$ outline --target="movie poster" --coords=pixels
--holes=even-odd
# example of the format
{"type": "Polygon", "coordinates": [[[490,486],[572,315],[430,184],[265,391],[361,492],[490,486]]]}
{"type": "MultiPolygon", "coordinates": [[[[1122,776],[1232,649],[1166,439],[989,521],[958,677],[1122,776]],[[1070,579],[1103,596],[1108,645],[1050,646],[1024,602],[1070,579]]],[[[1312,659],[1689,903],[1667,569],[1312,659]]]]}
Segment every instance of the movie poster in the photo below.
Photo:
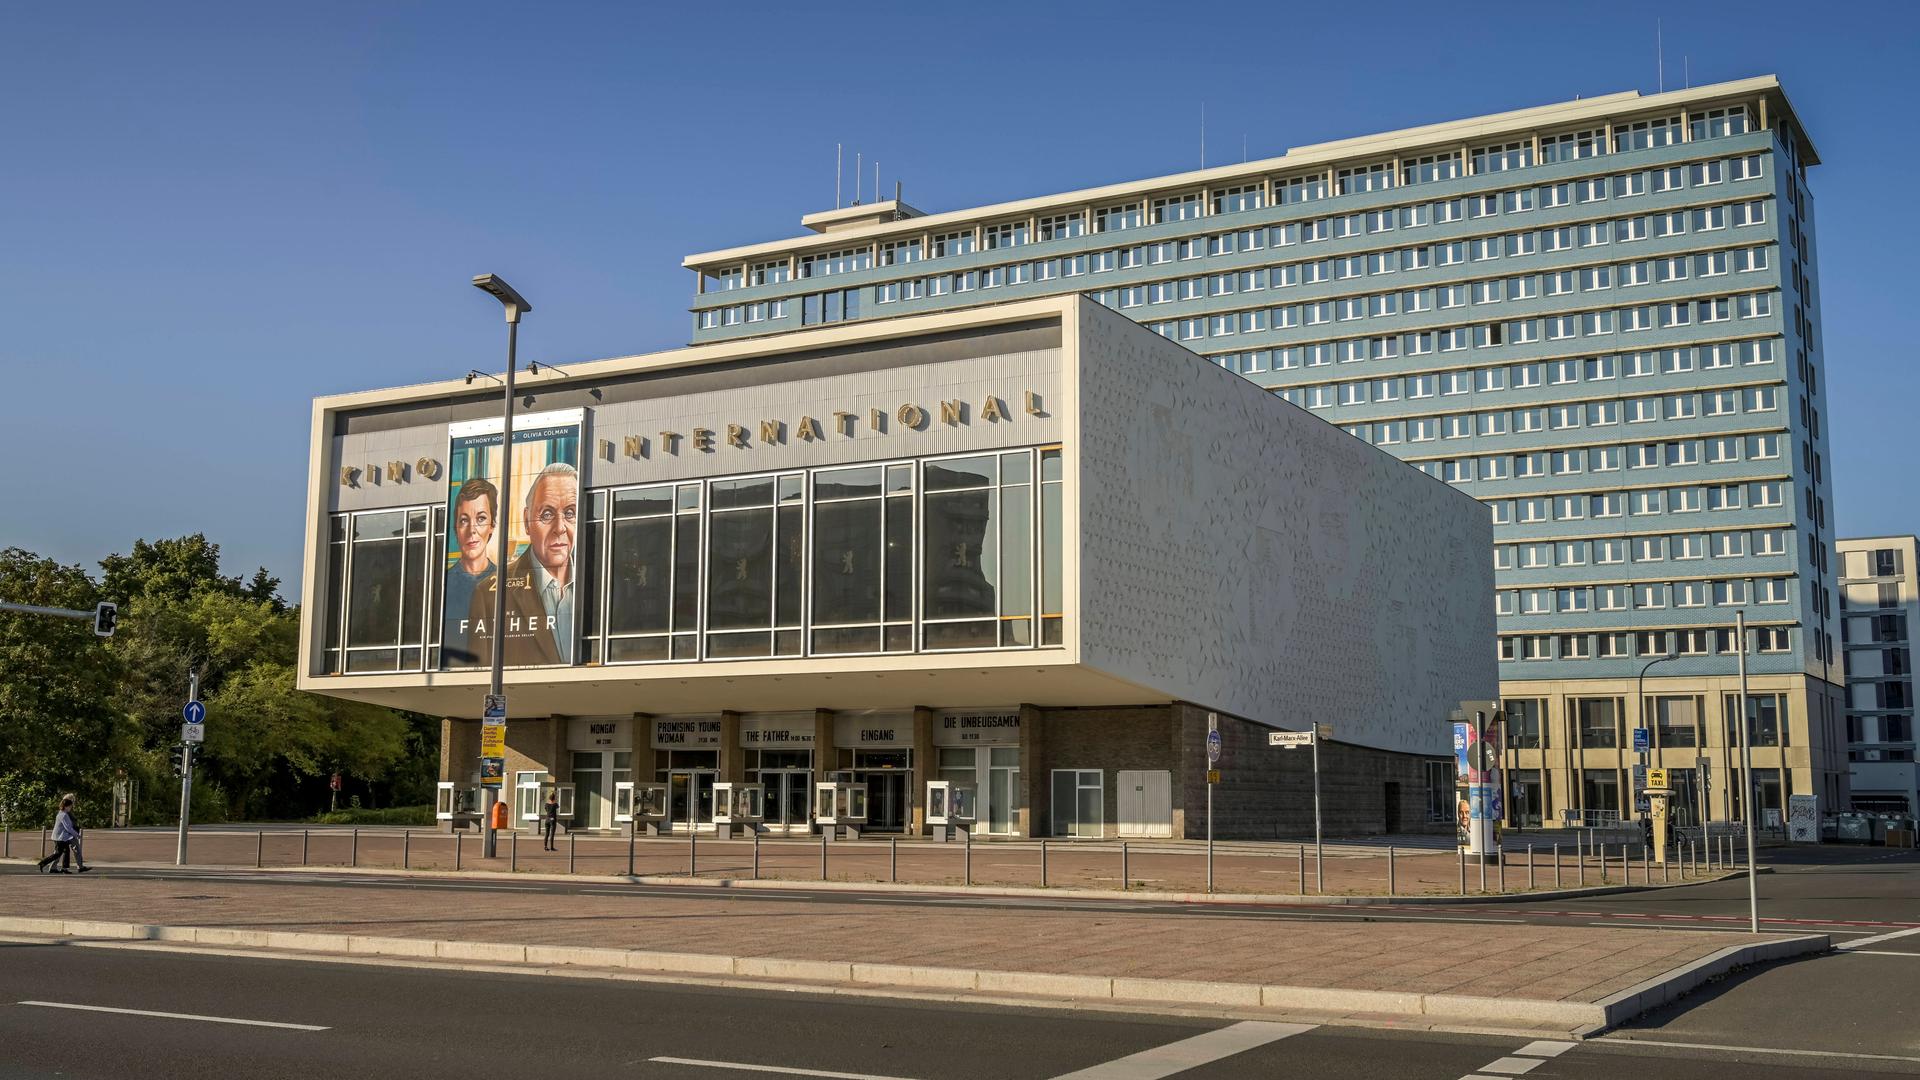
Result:
{"type": "Polygon", "coordinates": [[[509,552],[505,575],[504,663],[508,666],[572,665],[577,651],[578,606],[588,600],[575,589],[578,505],[580,494],[579,458],[585,410],[577,409],[516,416],[514,424],[510,491],[501,491],[502,421],[498,418],[449,425],[448,518],[441,656],[443,669],[490,666],[497,590],[500,529],[507,530],[509,552]]]}

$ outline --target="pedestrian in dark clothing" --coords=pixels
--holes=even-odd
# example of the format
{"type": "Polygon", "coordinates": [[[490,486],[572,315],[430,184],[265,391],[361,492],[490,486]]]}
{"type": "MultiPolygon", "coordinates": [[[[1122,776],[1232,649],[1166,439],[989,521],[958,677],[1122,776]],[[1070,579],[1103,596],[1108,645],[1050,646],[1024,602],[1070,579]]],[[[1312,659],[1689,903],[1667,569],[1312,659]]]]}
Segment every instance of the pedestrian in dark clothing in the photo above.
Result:
{"type": "Polygon", "coordinates": [[[84,864],[80,848],[81,832],[73,815],[75,800],[72,795],[63,797],[53,830],[54,851],[38,862],[37,867],[41,872],[58,873],[69,873],[68,864],[77,864],[78,872],[85,873],[92,868],[84,864]]]}
{"type": "Polygon", "coordinates": [[[557,792],[549,792],[543,810],[544,836],[544,844],[545,850],[554,851],[558,849],[555,840],[556,833],[559,823],[559,808],[557,792]]]}

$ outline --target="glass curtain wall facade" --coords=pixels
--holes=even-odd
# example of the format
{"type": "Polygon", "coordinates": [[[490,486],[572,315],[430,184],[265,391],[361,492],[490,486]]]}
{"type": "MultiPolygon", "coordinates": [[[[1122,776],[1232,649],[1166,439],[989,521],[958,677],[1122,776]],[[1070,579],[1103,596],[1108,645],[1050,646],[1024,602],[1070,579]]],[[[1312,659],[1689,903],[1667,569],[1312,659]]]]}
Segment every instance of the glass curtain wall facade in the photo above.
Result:
{"type": "MultiPolygon", "coordinates": [[[[1064,644],[1062,449],[1043,447],[590,491],[581,539],[581,593],[591,599],[582,622],[581,662],[611,664],[1036,648],[1064,644]]],[[[417,671],[434,668],[435,591],[444,569],[444,508],[420,507],[333,515],[330,526],[325,672],[417,671]]]]}

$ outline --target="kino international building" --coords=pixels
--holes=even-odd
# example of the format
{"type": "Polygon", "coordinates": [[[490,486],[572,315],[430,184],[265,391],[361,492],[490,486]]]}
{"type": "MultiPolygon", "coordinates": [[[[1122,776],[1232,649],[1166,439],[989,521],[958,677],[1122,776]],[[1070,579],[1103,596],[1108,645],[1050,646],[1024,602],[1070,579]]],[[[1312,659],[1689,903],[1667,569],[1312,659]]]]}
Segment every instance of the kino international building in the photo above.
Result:
{"type": "MultiPolygon", "coordinates": [[[[815,297],[793,297],[780,333],[538,371],[519,384],[510,483],[501,484],[500,388],[482,379],[369,391],[314,402],[300,686],[308,691],[443,716],[442,779],[463,809],[482,780],[482,711],[493,633],[503,632],[509,719],[498,774],[522,828],[550,783],[570,790],[576,827],[614,828],[622,783],[661,784],[665,829],[712,830],[720,785],[763,785],[766,829],[804,834],[817,826],[816,784],[845,783],[866,792],[865,829],[914,835],[926,827],[930,784],[972,787],[985,836],[1194,836],[1204,831],[1209,726],[1222,736],[1215,830],[1226,837],[1310,832],[1309,755],[1269,747],[1266,732],[1331,725],[1320,759],[1331,834],[1417,829],[1452,810],[1449,710],[1496,694],[1493,523],[1476,499],[1102,304],[1070,294],[871,317],[800,326],[815,297]],[[503,574],[494,553],[503,527],[513,543],[503,574]],[[498,587],[509,616],[492,626],[498,587]]],[[[872,311],[874,236],[894,226],[861,224],[843,246],[864,253],[835,285],[872,311]]]]}
{"type": "MultiPolygon", "coordinates": [[[[1704,785],[1713,820],[1741,817],[1733,617],[1746,611],[1754,783],[1764,824],[1794,795],[1816,795],[1823,812],[1847,806],[1848,772],[1814,204],[1807,176],[1820,159],[1776,79],[1763,77],[1647,96],[1629,92],[1296,148],[1279,157],[931,215],[895,200],[808,215],[802,237],[694,255],[693,342],[747,342],[814,326],[883,326],[927,314],[989,309],[1034,297],[1081,294],[1479,501],[1492,527],[1498,633],[1486,636],[1509,715],[1507,812],[1515,826],[1633,814],[1634,731],[1648,730],[1648,764],[1669,768],[1688,822],[1704,785]]],[[[1312,678],[1300,655],[1257,632],[1246,645],[1204,664],[1283,662],[1312,678]]],[[[1367,656],[1331,655],[1343,676],[1366,678],[1367,656]]],[[[1395,599],[1422,605],[1433,580],[1395,599]]],[[[1370,576],[1379,555],[1353,551],[1370,576]]],[[[1373,497],[1354,490],[1355,515],[1373,497]]]]}

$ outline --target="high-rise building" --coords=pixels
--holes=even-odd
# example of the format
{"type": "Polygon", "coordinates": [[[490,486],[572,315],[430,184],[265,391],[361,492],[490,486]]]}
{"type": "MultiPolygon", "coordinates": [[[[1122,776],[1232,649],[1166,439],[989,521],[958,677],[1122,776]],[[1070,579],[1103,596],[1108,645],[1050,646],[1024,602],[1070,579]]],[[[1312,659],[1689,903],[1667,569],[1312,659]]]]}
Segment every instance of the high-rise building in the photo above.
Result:
{"type": "Polygon", "coordinates": [[[1509,715],[1509,820],[1526,825],[1633,814],[1634,764],[1666,766],[1690,809],[1705,785],[1712,819],[1742,815],[1732,718],[1738,712],[1734,612],[1747,612],[1756,798],[1769,820],[1795,792],[1844,806],[1848,782],[1830,550],[1832,541],[1813,205],[1806,174],[1819,159],[1776,78],[1762,77],[1648,96],[1629,92],[1296,148],[1274,158],[931,215],[896,199],[809,215],[804,237],[694,255],[693,341],[714,343],[828,323],[872,321],[1070,292],[1081,292],[1485,502],[1494,524],[1499,664],[1509,715]]]}
{"type": "Polygon", "coordinates": [[[1910,535],[1838,540],[1841,586],[1842,641],[1845,652],[1848,699],[1846,718],[1853,807],[1857,809],[1912,814],[1920,813],[1920,768],[1915,762],[1913,666],[1910,628],[1920,624],[1920,590],[1916,586],[1917,538],[1910,535]]]}

